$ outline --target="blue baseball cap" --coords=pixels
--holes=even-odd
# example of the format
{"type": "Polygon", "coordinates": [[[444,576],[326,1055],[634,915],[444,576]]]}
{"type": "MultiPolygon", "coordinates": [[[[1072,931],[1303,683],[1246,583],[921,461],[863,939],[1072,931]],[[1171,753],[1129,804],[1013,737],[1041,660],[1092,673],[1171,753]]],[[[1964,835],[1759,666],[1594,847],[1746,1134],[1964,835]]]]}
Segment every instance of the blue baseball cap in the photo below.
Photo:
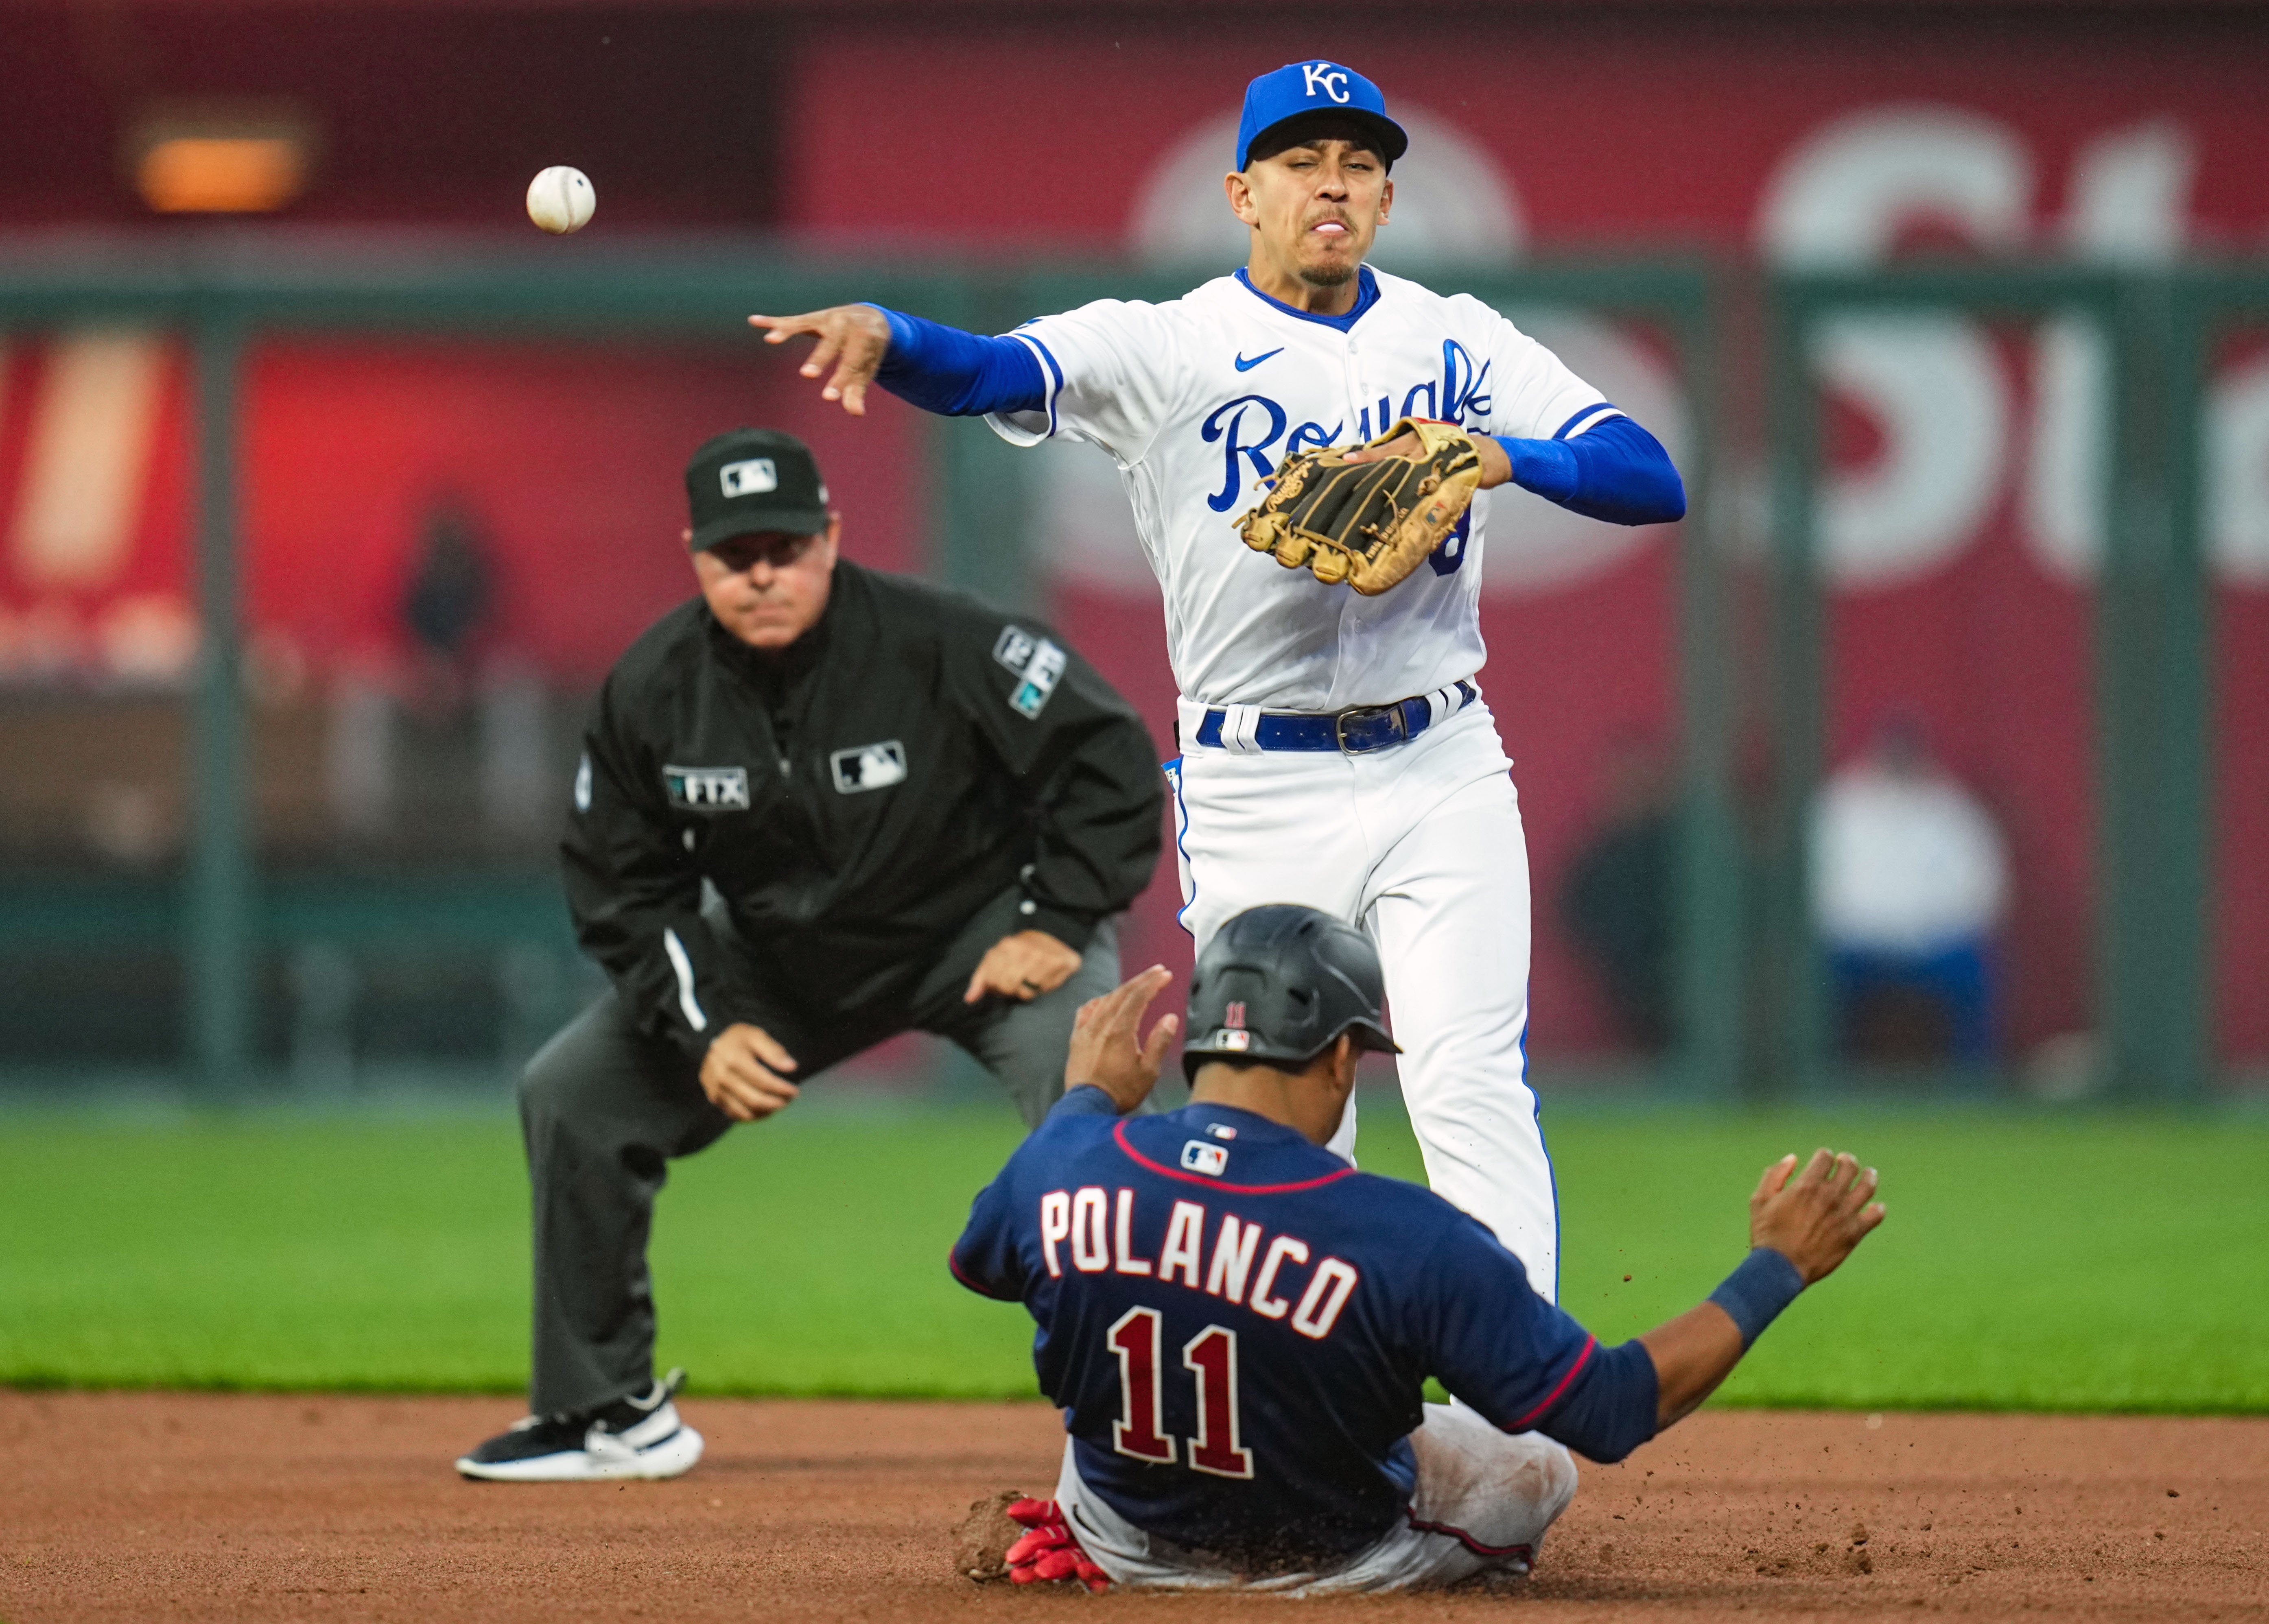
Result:
{"type": "Polygon", "coordinates": [[[1329,61],[1315,60],[1290,64],[1254,78],[1247,86],[1238,137],[1236,169],[1245,171],[1253,144],[1276,126],[1310,114],[1330,113],[1346,116],[1371,129],[1380,140],[1382,155],[1390,165],[1403,155],[1408,144],[1407,133],[1387,115],[1382,93],[1371,81],[1349,69],[1329,61]]]}

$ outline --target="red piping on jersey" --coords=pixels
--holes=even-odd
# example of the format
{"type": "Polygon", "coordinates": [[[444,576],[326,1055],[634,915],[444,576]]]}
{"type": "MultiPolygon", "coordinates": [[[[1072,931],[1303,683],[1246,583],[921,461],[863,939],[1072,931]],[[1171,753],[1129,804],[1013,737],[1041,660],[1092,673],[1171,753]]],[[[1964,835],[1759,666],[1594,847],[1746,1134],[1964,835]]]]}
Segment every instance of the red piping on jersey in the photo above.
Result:
{"type": "Polygon", "coordinates": [[[955,1247],[950,1247],[948,1257],[949,1269],[958,1282],[974,1293],[996,1301],[1020,1301],[1015,1297],[1003,1297],[979,1284],[962,1270],[957,1259],[957,1242],[955,1247]]]}
{"type": "Polygon", "coordinates": [[[1120,1148],[1138,1164],[1158,1175],[1207,1187],[1239,1194],[1273,1194],[1299,1192],[1321,1186],[1354,1174],[1357,1170],[1349,1165],[1310,1180],[1275,1185],[1238,1185],[1165,1166],[1146,1157],[1131,1145],[1127,1136],[1127,1126],[1124,1119],[1115,1126],[1113,1136],[1120,1148]]]}
{"type": "Polygon", "coordinates": [[[1488,1558],[1516,1557],[1525,1561],[1534,1560],[1534,1547],[1526,1544],[1517,1544],[1502,1547],[1492,1546],[1481,1542],[1467,1531],[1447,1524],[1429,1521],[1419,1518],[1413,1510],[1406,1510],[1408,1525],[1415,1531],[1443,1535],[1455,1539],[1474,1554],[1488,1558]]]}
{"type": "Polygon", "coordinates": [[[1596,1337],[1588,1334],[1585,1347],[1563,1379],[1543,1400],[1529,1411],[1502,1429],[1509,1433],[1516,1433],[1528,1429],[1533,1421],[1549,1410],[1563,1397],[1579,1372],[1585,1368],[1597,1346],[1596,1337]]]}

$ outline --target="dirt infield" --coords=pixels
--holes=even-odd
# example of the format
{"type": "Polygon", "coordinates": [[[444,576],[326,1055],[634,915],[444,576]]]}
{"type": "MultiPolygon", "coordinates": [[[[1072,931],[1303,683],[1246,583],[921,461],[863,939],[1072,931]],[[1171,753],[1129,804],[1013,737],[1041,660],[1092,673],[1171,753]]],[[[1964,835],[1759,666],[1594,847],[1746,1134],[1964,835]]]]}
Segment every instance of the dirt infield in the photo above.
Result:
{"type": "Polygon", "coordinates": [[[1309,1602],[1018,1591],[970,1584],[950,1571],[950,1529],[969,1502],[988,1489],[1050,1485],[1061,1437],[1053,1413],[1037,1406],[689,1401],[686,1413],[711,1440],[705,1465],[673,1484],[543,1487],[465,1484],[447,1469],[453,1454],[512,1417],[508,1402],[449,1399],[0,1393],[0,1620],[17,1624],[84,1619],[507,1620],[584,1618],[826,1620],[1055,1618],[1072,1609],[1103,1620],[1251,1619],[1276,1609],[1369,1619],[1718,1620],[1736,1615],[2112,1619],[2269,1619],[2269,1421],[1707,1413],[1617,1468],[1585,1468],[1578,1501],[1546,1545],[1536,1577],[1511,1592],[1309,1602]]]}

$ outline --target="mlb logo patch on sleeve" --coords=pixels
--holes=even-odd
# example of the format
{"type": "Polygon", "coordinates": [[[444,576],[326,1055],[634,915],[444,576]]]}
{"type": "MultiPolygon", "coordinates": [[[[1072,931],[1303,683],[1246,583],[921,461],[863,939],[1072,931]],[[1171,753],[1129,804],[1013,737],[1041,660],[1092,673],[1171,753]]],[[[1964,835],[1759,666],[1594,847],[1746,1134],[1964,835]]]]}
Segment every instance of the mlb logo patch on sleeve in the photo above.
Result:
{"type": "Polygon", "coordinates": [[[699,811],[746,810],[750,806],[747,771],[742,767],[692,767],[664,765],[663,775],[670,804],[681,808],[699,811]]]}
{"type": "Polygon", "coordinates": [[[1023,679],[1009,698],[1010,706],[1028,719],[1036,719],[1046,705],[1068,661],[1065,650],[1051,640],[1012,625],[1003,628],[993,653],[997,662],[1023,679]]]}
{"type": "Polygon", "coordinates": [[[848,794],[889,787],[903,782],[908,775],[904,745],[896,740],[835,751],[830,757],[834,784],[839,793],[848,794]]]}

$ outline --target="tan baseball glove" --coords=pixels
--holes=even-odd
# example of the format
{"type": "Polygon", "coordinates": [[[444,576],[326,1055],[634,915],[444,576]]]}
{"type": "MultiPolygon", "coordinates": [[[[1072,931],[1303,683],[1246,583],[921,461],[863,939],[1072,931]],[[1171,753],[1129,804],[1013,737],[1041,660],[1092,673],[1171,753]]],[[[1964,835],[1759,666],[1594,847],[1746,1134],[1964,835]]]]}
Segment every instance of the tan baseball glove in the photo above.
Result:
{"type": "Polygon", "coordinates": [[[1238,520],[1238,531],[1249,546],[1271,555],[1286,568],[1307,567],[1327,586],[1345,582],[1364,596],[1382,594],[1411,574],[1455,527],[1480,485],[1482,468],[1474,441],[1452,424],[1407,417],[1364,447],[1304,451],[1284,459],[1264,499],[1238,520]],[[1350,451],[1380,447],[1406,434],[1416,434],[1422,454],[1351,464],[1350,451]]]}

